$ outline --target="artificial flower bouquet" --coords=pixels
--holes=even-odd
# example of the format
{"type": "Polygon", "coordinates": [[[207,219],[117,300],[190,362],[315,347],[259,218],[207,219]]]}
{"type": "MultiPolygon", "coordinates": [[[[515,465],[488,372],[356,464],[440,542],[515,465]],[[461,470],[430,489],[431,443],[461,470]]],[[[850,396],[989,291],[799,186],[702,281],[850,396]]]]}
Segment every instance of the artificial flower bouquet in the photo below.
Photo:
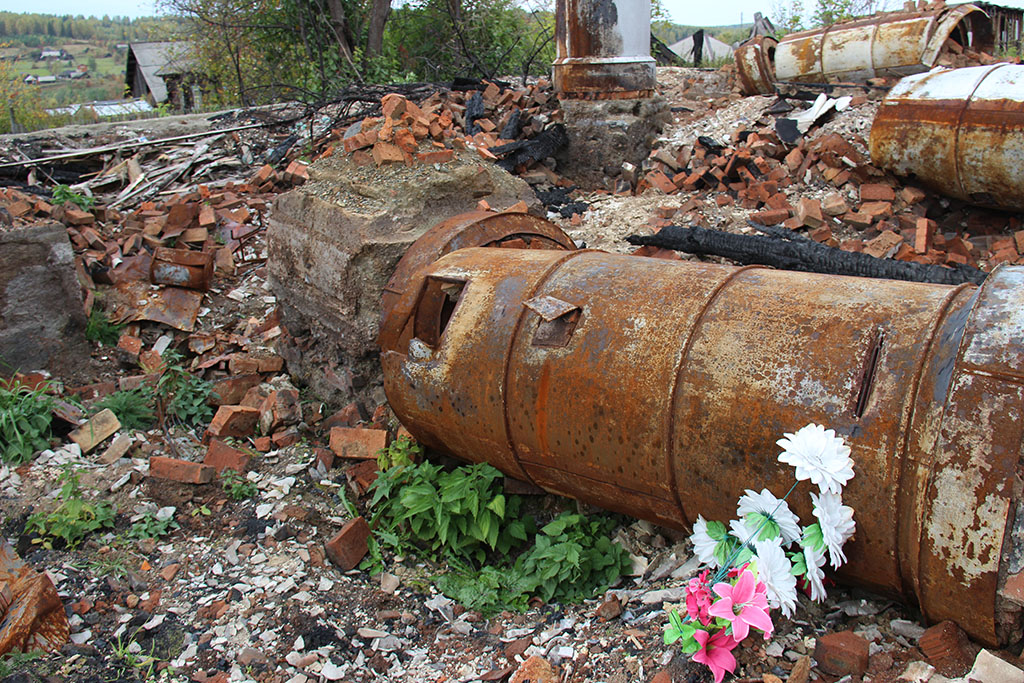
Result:
{"type": "Polygon", "coordinates": [[[839,436],[820,425],[810,424],[793,434],[787,433],[777,443],[783,450],[777,460],[794,467],[796,481],[780,500],[765,488],[759,493],[748,489],[738,501],[737,518],[728,525],[698,516],[691,537],[698,558],[706,568],[690,581],[685,590],[686,616],[673,609],[664,633],[665,644],[679,643],[680,649],[711,669],[716,683],[735,670],[736,660],[731,651],[753,631],[761,632],[767,640],[775,629],[769,612],[777,608],[790,617],[796,608],[798,579],[816,602],[826,598],[823,567],[827,560],[834,570],[846,562],[842,547],[855,531],[852,508],[842,504],[842,489],[854,475],[850,449],[839,436]],[[799,481],[808,480],[818,487],[818,493],[810,493],[816,522],[805,527],[785,502],[799,481]]]}

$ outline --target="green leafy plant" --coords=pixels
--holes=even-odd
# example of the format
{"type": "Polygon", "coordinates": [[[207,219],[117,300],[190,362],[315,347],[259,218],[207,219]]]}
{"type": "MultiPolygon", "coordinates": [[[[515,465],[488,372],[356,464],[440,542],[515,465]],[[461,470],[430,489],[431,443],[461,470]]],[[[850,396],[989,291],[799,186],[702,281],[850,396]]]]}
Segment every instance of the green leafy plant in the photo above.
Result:
{"type": "Polygon", "coordinates": [[[76,192],[67,185],[59,184],[54,187],[53,192],[53,199],[56,204],[72,203],[82,210],[90,210],[95,204],[95,198],[87,195],[76,192]]]}
{"type": "Polygon", "coordinates": [[[142,517],[133,523],[127,532],[128,538],[143,539],[154,539],[162,537],[181,527],[174,519],[173,508],[165,508],[172,511],[168,514],[161,511],[144,513],[142,517]]]}
{"type": "Polygon", "coordinates": [[[95,307],[90,314],[85,331],[85,335],[88,340],[110,347],[116,346],[120,337],[121,332],[125,326],[124,324],[117,324],[111,323],[104,313],[95,307]]]}
{"type": "Polygon", "coordinates": [[[514,496],[507,499],[500,491],[501,472],[485,463],[457,468],[448,473],[438,465],[424,462],[416,465],[399,465],[380,473],[373,486],[374,493],[371,503],[378,541],[400,550],[409,544],[436,557],[440,556],[482,562],[490,549],[504,554],[527,539],[532,519],[519,519],[520,498],[514,496]]]}
{"type": "Polygon", "coordinates": [[[221,473],[222,487],[226,494],[233,500],[242,500],[250,498],[256,495],[258,489],[257,485],[249,480],[238,472],[232,469],[226,469],[221,473]]]}
{"type": "Polygon", "coordinates": [[[144,384],[134,389],[115,392],[106,396],[93,404],[96,410],[109,409],[116,415],[123,428],[129,430],[141,429],[151,426],[155,419],[152,406],[155,398],[153,390],[149,385],[144,384]]]}
{"type": "Polygon", "coordinates": [[[26,462],[38,451],[49,446],[50,429],[54,399],[46,393],[46,385],[40,385],[34,389],[18,382],[7,384],[0,383],[0,461],[18,464],[26,462]]]}
{"type": "Polygon", "coordinates": [[[89,502],[82,498],[82,491],[78,474],[70,465],[66,465],[57,481],[62,485],[59,495],[60,503],[51,513],[35,512],[26,520],[26,533],[36,533],[40,537],[32,541],[52,550],[54,540],[61,540],[70,548],[74,548],[90,533],[99,529],[113,527],[116,508],[104,501],[89,502]]]}
{"type": "Polygon", "coordinates": [[[379,470],[387,470],[399,465],[411,465],[423,455],[423,448],[418,443],[406,436],[400,436],[393,441],[385,448],[381,449],[376,453],[379,470]]]}
{"type": "Polygon", "coordinates": [[[213,415],[213,411],[207,400],[212,391],[212,384],[189,372],[181,363],[183,356],[175,350],[166,350],[162,357],[167,366],[157,382],[156,393],[157,399],[164,416],[172,417],[187,425],[195,426],[209,421],[213,415]]]}
{"type": "Polygon", "coordinates": [[[156,666],[160,660],[155,656],[156,650],[156,642],[151,643],[149,653],[144,653],[141,646],[131,647],[135,644],[134,635],[126,639],[122,634],[111,644],[114,658],[119,662],[118,669],[119,678],[129,675],[133,675],[145,681],[156,677],[156,666]]]}
{"type": "Polygon", "coordinates": [[[0,656],[0,679],[4,679],[20,672],[22,668],[32,662],[45,656],[45,653],[41,650],[35,650],[28,652],[13,651],[0,656]]]}

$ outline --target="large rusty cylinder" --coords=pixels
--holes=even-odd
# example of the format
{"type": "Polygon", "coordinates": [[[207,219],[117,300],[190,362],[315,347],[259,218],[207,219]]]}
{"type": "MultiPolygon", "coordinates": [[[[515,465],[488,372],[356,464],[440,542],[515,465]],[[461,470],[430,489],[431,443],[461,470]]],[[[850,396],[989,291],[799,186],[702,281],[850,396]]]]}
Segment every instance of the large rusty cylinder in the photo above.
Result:
{"type": "Polygon", "coordinates": [[[556,59],[553,65],[553,80],[556,93],[561,97],[584,97],[618,93],[651,94],[656,86],[656,64],[650,53],[650,0],[556,0],[556,59]]]}
{"type": "Polygon", "coordinates": [[[734,58],[738,77],[742,94],[749,96],[761,94],[768,94],[776,92],[774,67],[775,53],[778,42],[775,38],[768,36],[756,36],[737,47],[734,53],[734,58]]]}
{"type": "Polygon", "coordinates": [[[944,194],[983,206],[1024,211],[1024,67],[1008,63],[937,71],[905,77],[894,86],[879,107],[870,132],[870,151],[873,164],[903,176],[915,176],[919,181],[944,194]]]}
{"type": "MultiPolygon", "coordinates": [[[[724,521],[734,517],[737,498],[748,488],[786,492],[794,482],[792,469],[778,462],[777,438],[815,421],[836,430],[850,445],[857,473],[844,492],[844,503],[855,508],[858,527],[841,579],[918,603],[929,620],[953,619],[984,644],[1006,643],[1018,636],[1024,565],[1015,517],[1021,493],[1019,467],[1024,419],[1024,268],[1001,267],[981,286],[946,286],[662,260],[590,251],[465,248],[418,270],[388,295],[380,334],[385,390],[396,415],[420,442],[468,461],[490,463],[514,478],[617,512],[682,530],[699,515],[724,521]]],[[[789,499],[800,519],[813,520],[807,481],[789,499]]]]}
{"type": "Polygon", "coordinates": [[[774,70],[778,81],[823,82],[863,82],[872,77],[887,76],[904,76],[926,71],[936,63],[946,42],[951,38],[963,47],[990,52],[993,46],[993,27],[986,14],[975,5],[965,4],[954,6],[937,5],[921,12],[899,12],[881,13],[864,18],[785,36],[775,48],[774,70]]]}

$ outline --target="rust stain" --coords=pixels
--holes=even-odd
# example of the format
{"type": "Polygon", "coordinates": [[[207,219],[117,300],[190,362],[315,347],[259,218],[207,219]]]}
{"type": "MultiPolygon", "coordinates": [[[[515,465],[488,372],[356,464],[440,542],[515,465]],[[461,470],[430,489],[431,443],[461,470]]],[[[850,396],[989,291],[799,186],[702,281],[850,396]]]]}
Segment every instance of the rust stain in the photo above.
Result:
{"type": "Polygon", "coordinates": [[[49,577],[34,570],[24,562],[7,542],[0,542],[0,608],[0,656],[13,651],[28,652],[33,650],[58,651],[69,639],[69,626],[62,603],[55,587],[49,577]]]}

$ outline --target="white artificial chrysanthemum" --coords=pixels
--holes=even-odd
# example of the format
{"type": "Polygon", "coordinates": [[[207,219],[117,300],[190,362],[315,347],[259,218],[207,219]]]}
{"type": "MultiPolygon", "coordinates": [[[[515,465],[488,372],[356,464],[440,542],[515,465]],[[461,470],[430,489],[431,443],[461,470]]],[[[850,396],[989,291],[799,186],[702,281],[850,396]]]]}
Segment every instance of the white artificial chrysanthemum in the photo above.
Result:
{"type": "Polygon", "coordinates": [[[801,538],[801,531],[798,518],[791,510],[786,502],[775,497],[767,488],[758,493],[748,489],[743,496],[739,499],[737,513],[741,518],[751,513],[760,513],[770,518],[779,526],[782,536],[783,546],[801,538]]]}
{"type": "Polygon", "coordinates": [[[809,424],[793,434],[787,433],[776,443],[785,450],[778,457],[779,461],[796,467],[796,480],[809,480],[823,492],[840,493],[843,487],[854,475],[850,449],[841,437],[836,437],[834,430],[826,430],[822,425],[809,424]]]}
{"type": "Polygon", "coordinates": [[[730,529],[731,535],[738,539],[741,543],[745,544],[752,541],[754,533],[754,529],[751,528],[742,520],[735,519],[730,521],[730,529]]]}
{"type": "Polygon", "coordinates": [[[814,506],[813,513],[818,520],[822,534],[822,538],[828,550],[831,566],[836,570],[846,561],[846,557],[842,550],[843,544],[854,534],[856,526],[853,519],[854,511],[851,507],[844,506],[840,495],[832,493],[823,493],[819,496],[811,492],[812,501],[814,506]]]}
{"type": "Polygon", "coordinates": [[[758,574],[758,580],[763,582],[767,589],[767,598],[769,606],[773,608],[780,608],[785,616],[789,617],[794,613],[797,601],[796,578],[792,573],[792,564],[777,539],[768,541],[759,541],[754,543],[758,574]]]}
{"type": "Polygon", "coordinates": [[[826,593],[823,582],[824,578],[824,573],[821,568],[825,562],[825,557],[823,553],[812,546],[802,548],[806,565],[806,573],[804,577],[810,586],[812,600],[819,602],[825,599],[826,593]]]}
{"type": "Polygon", "coordinates": [[[707,531],[707,521],[699,514],[693,526],[693,532],[690,539],[693,544],[696,555],[702,564],[705,564],[717,569],[720,565],[714,554],[715,548],[718,542],[711,538],[707,531]]]}

